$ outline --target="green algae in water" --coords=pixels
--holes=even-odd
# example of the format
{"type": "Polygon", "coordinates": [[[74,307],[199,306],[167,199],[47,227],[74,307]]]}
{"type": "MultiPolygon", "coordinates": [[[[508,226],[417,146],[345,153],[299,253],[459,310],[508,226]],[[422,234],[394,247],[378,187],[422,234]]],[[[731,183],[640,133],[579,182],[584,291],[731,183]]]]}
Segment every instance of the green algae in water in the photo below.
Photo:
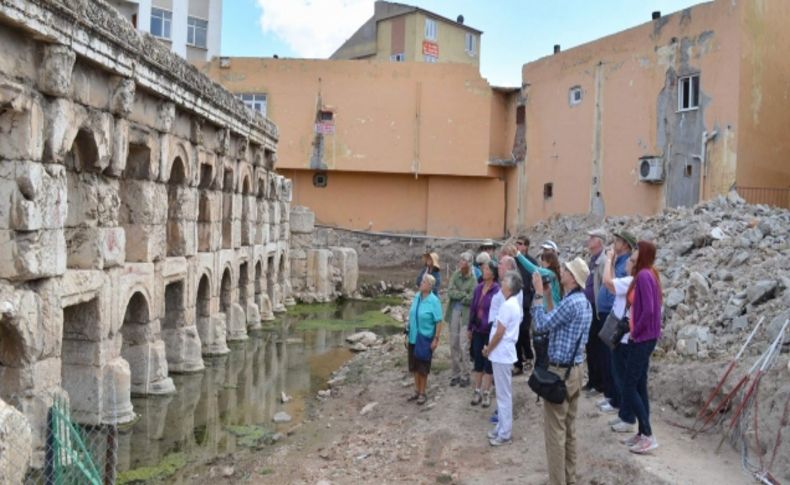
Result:
{"type": "Polygon", "coordinates": [[[147,467],[143,467],[119,473],[117,480],[117,485],[146,483],[156,480],[161,480],[172,476],[187,464],[187,459],[186,454],[179,452],[167,455],[158,465],[147,467]]]}
{"type": "Polygon", "coordinates": [[[243,447],[250,448],[257,448],[261,446],[273,443],[273,432],[259,425],[240,425],[236,426],[227,426],[225,430],[237,437],[237,444],[243,447]]]}
{"type": "Polygon", "coordinates": [[[313,303],[309,304],[301,303],[287,308],[287,313],[284,315],[293,316],[302,316],[320,314],[328,313],[329,314],[333,314],[337,308],[337,303],[313,303]]]}
{"type": "Polygon", "coordinates": [[[371,310],[349,319],[306,319],[299,322],[296,328],[300,330],[316,330],[321,329],[336,330],[359,329],[368,329],[380,327],[398,327],[403,325],[387,315],[378,310],[371,310]]]}

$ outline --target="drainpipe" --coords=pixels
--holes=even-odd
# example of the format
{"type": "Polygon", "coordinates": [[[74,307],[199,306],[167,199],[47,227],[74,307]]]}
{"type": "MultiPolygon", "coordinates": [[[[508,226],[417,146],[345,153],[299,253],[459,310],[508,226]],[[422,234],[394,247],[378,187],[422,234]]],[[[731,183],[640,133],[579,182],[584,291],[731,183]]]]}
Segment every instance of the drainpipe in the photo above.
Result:
{"type": "Polygon", "coordinates": [[[716,138],[719,131],[715,130],[711,132],[703,131],[701,138],[701,151],[700,155],[694,155],[693,158],[699,159],[701,163],[700,168],[700,186],[698,202],[702,202],[704,200],[705,182],[707,175],[707,146],[709,142],[716,138]]]}

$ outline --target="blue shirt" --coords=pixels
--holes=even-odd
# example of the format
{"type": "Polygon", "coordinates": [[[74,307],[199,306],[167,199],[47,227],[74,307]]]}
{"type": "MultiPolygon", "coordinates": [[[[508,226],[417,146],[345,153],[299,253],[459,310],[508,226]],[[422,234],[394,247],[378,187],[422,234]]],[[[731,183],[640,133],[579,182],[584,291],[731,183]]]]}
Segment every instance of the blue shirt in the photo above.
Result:
{"type": "Polygon", "coordinates": [[[532,310],[533,322],[538,333],[549,332],[549,342],[548,351],[550,363],[569,364],[574,350],[574,346],[581,336],[580,342],[573,363],[582,363],[584,359],[584,347],[588,339],[589,330],[592,320],[592,308],[583,291],[571,291],[552,312],[546,314],[543,305],[533,305],[532,310]]]}
{"type": "Polygon", "coordinates": [[[421,292],[418,292],[412,302],[409,314],[409,344],[416,344],[417,332],[426,337],[433,338],[437,324],[442,321],[443,317],[440,299],[435,294],[431,293],[424,300],[421,292]]]}
{"type": "MultiPolygon", "coordinates": [[[[601,285],[596,302],[596,311],[600,314],[606,314],[611,312],[614,303],[615,295],[609,291],[605,285],[601,285]]],[[[619,278],[627,276],[626,271],[626,265],[631,253],[626,253],[617,257],[614,262],[615,266],[614,270],[615,278],[619,278]]]]}

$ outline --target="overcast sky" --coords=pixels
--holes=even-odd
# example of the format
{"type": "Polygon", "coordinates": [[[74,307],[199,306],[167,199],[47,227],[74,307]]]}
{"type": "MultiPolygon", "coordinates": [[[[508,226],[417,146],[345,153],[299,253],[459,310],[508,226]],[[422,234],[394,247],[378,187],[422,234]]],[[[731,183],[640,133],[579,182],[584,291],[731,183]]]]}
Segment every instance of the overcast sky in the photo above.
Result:
{"type": "MultiPolygon", "coordinates": [[[[566,49],[650,21],[651,12],[658,9],[665,15],[701,2],[690,0],[419,0],[412,2],[405,0],[401,2],[415,5],[452,19],[463,13],[467,25],[483,31],[481,46],[481,73],[494,85],[520,86],[521,66],[525,63],[550,54],[555,43],[566,49]]],[[[374,0],[224,0],[223,8],[222,54],[228,56],[295,57],[326,58],[372,15],[374,0]]]]}

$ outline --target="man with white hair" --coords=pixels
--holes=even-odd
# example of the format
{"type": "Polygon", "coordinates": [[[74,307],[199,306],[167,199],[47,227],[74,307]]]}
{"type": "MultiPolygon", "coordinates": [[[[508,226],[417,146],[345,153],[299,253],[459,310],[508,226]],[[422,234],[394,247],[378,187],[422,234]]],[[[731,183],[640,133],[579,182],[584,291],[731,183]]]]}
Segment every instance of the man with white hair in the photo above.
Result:
{"type": "Polygon", "coordinates": [[[588,380],[584,387],[588,396],[593,396],[604,392],[605,381],[604,377],[606,353],[603,349],[604,345],[597,336],[601,329],[603,323],[599,316],[601,309],[597,306],[600,302],[598,298],[603,287],[602,283],[603,273],[606,261],[604,253],[604,247],[607,234],[604,229],[594,229],[587,232],[588,237],[587,248],[590,258],[588,265],[590,271],[585,284],[584,292],[593,309],[593,316],[586,348],[587,358],[588,380]]]}
{"type": "Polygon", "coordinates": [[[449,317],[451,359],[452,363],[452,376],[450,382],[451,386],[467,387],[469,383],[469,360],[465,350],[468,346],[465,329],[469,318],[469,310],[475,287],[477,283],[471,269],[472,253],[467,251],[461,254],[457,269],[451,276],[447,292],[448,300],[444,315],[449,317]]]}

